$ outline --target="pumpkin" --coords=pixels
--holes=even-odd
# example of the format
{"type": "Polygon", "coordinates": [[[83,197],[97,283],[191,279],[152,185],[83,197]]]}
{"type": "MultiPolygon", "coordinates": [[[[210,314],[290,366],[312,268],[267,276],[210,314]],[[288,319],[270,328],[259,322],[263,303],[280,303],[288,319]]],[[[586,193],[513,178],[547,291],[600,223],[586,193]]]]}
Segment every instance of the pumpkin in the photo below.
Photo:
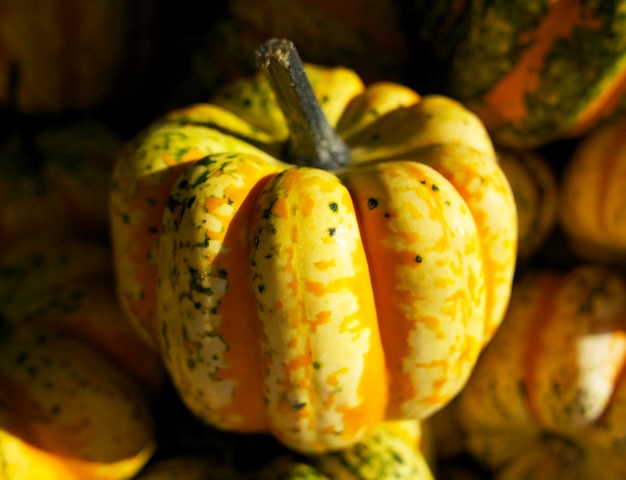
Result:
{"type": "Polygon", "coordinates": [[[616,109],[626,86],[626,19],[622,13],[626,3],[622,0],[603,2],[586,2],[575,0],[509,2],[453,1],[438,2],[435,7],[430,1],[413,0],[405,3],[410,10],[405,14],[414,55],[415,83],[424,91],[449,95],[462,102],[482,119],[497,145],[519,148],[533,148],[560,139],[579,136],[616,109]],[[428,70],[428,75],[423,74],[424,64],[428,70]]]}
{"type": "Polygon", "coordinates": [[[466,439],[466,447],[477,459],[494,472],[496,479],[616,479],[626,477],[625,435],[626,426],[626,281],[620,271],[607,267],[583,264],[564,271],[548,270],[535,271],[526,275],[514,286],[508,312],[499,330],[483,352],[465,388],[453,403],[456,416],[466,439]]]}
{"type": "Polygon", "coordinates": [[[104,124],[92,118],[85,118],[39,129],[27,130],[11,134],[0,149],[0,247],[7,249],[26,237],[46,236],[59,238],[70,235],[95,240],[108,240],[108,201],[109,182],[115,160],[121,146],[121,139],[104,124]]]}
{"type": "Polygon", "coordinates": [[[517,252],[520,259],[527,260],[543,245],[556,226],[557,196],[557,181],[555,173],[551,168],[544,156],[537,152],[526,150],[505,149],[501,147],[498,151],[499,162],[511,186],[515,200],[518,216],[518,248],[517,252]]]}
{"type": "Polygon", "coordinates": [[[626,117],[619,116],[598,126],[579,142],[566,166],[561,180],[558,207],[558,220],[573,252],[582,259],[622,264],[626,263],[626,117]]]}
{"type": "Polygon", "coordinates": [[[158,357],[143,344],[116,305],[109,250],[100,244],[73,240],[58,242],[38,239],[27,241],[5,253],[0,264],[0,471],[6,480],[72,479],[119,480],[132,478],[155,452],[155,436],[151,403],[163,380],[163,369],[158,357]]]}
{"type": "Polygon", "coordinates": [[[318,479],[370,480],[402,479],[429,480],[434,478],[427,463],[418,446],[420,435],[420,427],[418,422],[410,421],[383,422],[376,427],[358,443],[344,450],[312,456],[300,456],[290,452],[281,452],[257,469],[243,469],[232,463],[232,459],[215,458],[209,453],[183,453],[157,460],[145,469],[135,480],[190,480],[221,479],[225,480],[318,479]]]}
{"type": "Polygon", "coordinates": [[[497,328],[507,304],[516,256],[517,222],[514,199],[483,126],[477,118],[452,99],[438,96],[422,98],[407,87],[387,82],[365,86],[353,71],[340,67],[332,69],[309,65],[304,72],[291,42],[273,40],[259,54],[267,76],[241,80],[229,86],[209,104],[196,105],[167,114],[126,145],[115,167],[111,198],[112,236],[120,301],[144,338],[160,351],[170,375],[185,403],[202,420],[221,429],[240,431],[270,431],[292,449],[308,452],[348,447],[383,419],[423,418],[440,408],[463,387],[479,352],[497,328]],[[313,117],[311,131],[297,109],[313,117]],[[287,53],[289,69],[273,56],[287,53]],[[295,146],[293,161],[283,150],[295,146]],[[303,92],[312,95],[301,102],[295,97],[303,92]],[[309,140],[324,131],[320,140],[309,140]]]}
{"type": "Polygon", "coordinates": [[[148,66],[155,26],[155,1],[97,0],[89,2],[76,2],[72,0],[39,0],[35,2],[25,2],[21,0],[1,0],[0,5],[0,105],[13,105],[23,113],[40,113],[71,109],[86,110],[101,106],[115,97],[129,92],[148,66]]]}

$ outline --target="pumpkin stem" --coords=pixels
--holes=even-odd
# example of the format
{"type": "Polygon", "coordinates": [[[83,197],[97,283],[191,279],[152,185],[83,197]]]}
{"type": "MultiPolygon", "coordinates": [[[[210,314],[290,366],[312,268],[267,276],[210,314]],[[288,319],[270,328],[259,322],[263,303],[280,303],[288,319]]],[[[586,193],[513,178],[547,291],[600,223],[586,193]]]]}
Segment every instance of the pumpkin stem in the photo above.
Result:
{"type": "Polygon", "coordinates": [[[349,157],[349,148],[330,125],[321,108],[304,70],[302,61],[293,43],[286,39],[270,39],[256,50],[256,66],[262,70],[268,80],[286,120],[290,133],[286,154],[288,161],[297,165],[310,166],[330,170],[345,165],[349,157]]]}

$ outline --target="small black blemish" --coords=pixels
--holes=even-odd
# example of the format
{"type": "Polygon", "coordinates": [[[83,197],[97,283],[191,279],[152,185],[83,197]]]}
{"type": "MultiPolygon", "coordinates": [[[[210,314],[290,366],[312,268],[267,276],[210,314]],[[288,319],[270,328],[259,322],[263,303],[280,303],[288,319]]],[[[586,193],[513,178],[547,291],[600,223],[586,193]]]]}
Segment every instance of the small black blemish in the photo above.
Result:
{"type": "Polygon", "coordinates": [[[313,363],[313,367],[315,370],[319,370],[321,367],[321,363],[317,361],[314,361],[313,363]]]}
{"type": "Polygon", "coordinates": [[[265,289],[266,288],[264,284],[259,284],[257,288],[259,293],[264,293],[265,289]]]}
{"type": "Polygon", "coordinates": [[[380,139],[380,135],[379,133],[375,133],[371,136],[370,141],[372,142],[376,142],[380,139]]]}
{"type": "Polygon", "coordinates": [[[378,200],[375,198],[369,198],[367,202],[368,209],[371,210],[372,210],[378,206],[378,200]]]}
{"type": "Polygon", "coordinates": [[[329,205],[330,210],[334,213],[337,213],[339,209],[339,207],[337,203],[333,201],[334,202],[330,202],[329,205]]]}
{"type": "Polygon", "coordinates": [[[423,259],[421,255],[416,255],[415,259],[414,259],[416,263],[422,263],[423,259]]]}
{"type": "Polygon", "coordinates": [[[297,411],[299,411],[303,409],[306,405],[306,402],[300,402],[292,404],[292,408],[297,411]]]}
{"type": "Polygon", "coordinates": [[[385,212],[384,217],[386,218],[390,218],[391,216],[391,214],[387,212],[385,212]]]}
{"type": "Polygon", "coordinates": [[[22,365],[27,361],[29,355],[25,352],[20,352],[17,356],[16,360],[17,364],[22,365]]]}
{"type": "Polygon", "coordinates": [[[334,236],[336,232],[336,228],[332,227],[328,229],[328,232],[330,236],[334,236]]]}
{"type": "Polygon", "coordinates": [[[245,107],[250,107],[252,104],[253,103],[251,99],[249,98],[245,98],[243,99],[242,100],[242,105],[245,107]]]}
{"type": "Polygon", "coordinates": [[[423,180],[423,179],[419,181],[420,183],[420,184],[424,185],[426,184],[426,180],[423,180]]]}
{"type": "Polygon", "coordinates": [[[159,234],[159,228],[155,227],[151,227],[147,230],[152,234],[159,234]]]}
{"type": "Polygon", "coordinates": [[[435,184],[433,184],[431,188],[432,188],[432,190],[436,192],[439,191],[439,187],[435,184]]]}
{"type": "Polygon", "coordinates": [[[330,100],[329,99],[328,95],[325,95],[323,96],[319,99],[320,103],[326,103],[330,100]]]}

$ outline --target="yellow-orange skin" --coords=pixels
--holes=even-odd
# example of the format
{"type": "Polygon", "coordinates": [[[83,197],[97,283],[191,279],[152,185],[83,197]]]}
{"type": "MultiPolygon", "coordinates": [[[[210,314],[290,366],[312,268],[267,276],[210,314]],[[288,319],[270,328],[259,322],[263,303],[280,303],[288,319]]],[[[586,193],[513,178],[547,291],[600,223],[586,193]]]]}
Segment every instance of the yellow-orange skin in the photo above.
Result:
{"type": "Polygon", "coordinates": [[[561,181],[558,205],[558,219],[575,253],[582,259],[622,264],[626,264],[626,118],[617,117],[593,130],[579,143],[567,165],[561,181]]]}
{"type": "Polygon", "coordinates": [[[626,393],[625,367],[626,363],[626,281],[618,271],[603,267],[584,265],[568,272],[535,272],[525,277],[514,287],[508,312],[498,332],[483,352],[468,383],[453,404],[470,452],[493,471],[496,479],[617,479],[626,476],[626,459],[624,452],[626,393]]]}
{"type": "Polygon", "coordinates": [[[168,115],[132,145],[118,166],[112,199],[113,229],[121,299],[159,349],[174,382],[187,406],[203,420],[222,429],[271,432],[282,442],[298,451],[317,452],[349,447],[384,419],[422,419],[446,404],[463,387],[479,353],[497,328],[507,304],[516,256],[517,224],[515,205],[508,182],[499,167],[489,138],[478,119],[451,99],[436,96],[423,98],[404,86],[383,82],[366,88],[352,71],[307,66],[307,73],[328,120],[352,149],[348,166],[333,172],[287,164],[277,156],[289,133],[266,83],[257,78],[234,84],[211,105],[200,105],[168,115]],[[167,128],[173,143],[176,134],[194,132],[224,141],[190,143],[176,162],[156,142],[167,128]],[[219,123],[252,142],[246,143],[206,126],[219,123]],[[143,188],[151,192],[158,201],[145,202],[143,188]],[[146,232],[147,219],[158,228],[146,232]]]}
{"type": "Polygon", "coordinates": [[[156,449],[148,388],[156,392],[163,380],[163,369],[158,357],[143,343],[124,317],[115,300],[109,250],[96,243],[73,241],[58,243],[42,240],[27,242],[6,253],[1,265],[0,294],[4,337],[0,343],[0,467],[1,478],[9,480],[79,480],[87,478],[95,480],[119,480],[132,478],[149,460],[156,449]]]}

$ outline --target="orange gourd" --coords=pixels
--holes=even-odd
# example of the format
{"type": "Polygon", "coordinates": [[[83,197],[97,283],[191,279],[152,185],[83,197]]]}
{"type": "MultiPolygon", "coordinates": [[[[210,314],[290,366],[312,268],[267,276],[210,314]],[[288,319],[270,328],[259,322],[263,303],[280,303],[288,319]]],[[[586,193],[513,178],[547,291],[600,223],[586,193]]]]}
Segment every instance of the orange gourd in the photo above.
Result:
{"type": "Polygon", "coordinates": [[[132,478],[150,459],[157,447],[151,403],[163,380],[163,368],[158,356],[145,347],[120,310],[115,299],[109,249],[99,244],[74,240],[63,241],[28,239],[10,251],[5,251],[0,266],[0,461],[2,478],[8,480],[120,480],[132,478]]]}
{"type": "Polygon", "coordinates": [[[583,138],[576,147],[566,166],[561,180],[558,204],[558,220],[573,251],[581,259],[622,264],[626,263],[626,117],[617,117],[600,125],[583,138]]]}
{"type": "Polygon", "coordinates": [[[626,424],[626,282],[621,272],[612,268],[592,265],[579,265],[570,270],[533,272],[522,278],[514,287],[507,315],[492,341],[483,352],[467,385],[453,405],[469,451],[499,479],[616,479],[626,476],[626,458],[624,454],[624,435],[626,424]]]}
{"type": "Polygon", "coordinates": [[[202,420],[219,428],[238,431],[270,431],[287,446],[306,452],[338,449],[351,445],[384,419],[422,419],[443,406],[462,388],[480,351],[495,332],[508,302],[516,255],[517,221],[514,198],[481,122],[457,102],[440,96],[422,97],[406,87],[389,82],[365,86],[353,70],[306,65],[310,88],[289,41],[272,41],[259,54],[268,76],[245,79],[227,87],[209,104],[199,104],[164,115],[127,145],[115,168],[111,198],[112,235],[120,300],[136,329],[160,352],[184,403],[202,420]],[[314,117],[311,128],[301,115],[314,117]]]}

